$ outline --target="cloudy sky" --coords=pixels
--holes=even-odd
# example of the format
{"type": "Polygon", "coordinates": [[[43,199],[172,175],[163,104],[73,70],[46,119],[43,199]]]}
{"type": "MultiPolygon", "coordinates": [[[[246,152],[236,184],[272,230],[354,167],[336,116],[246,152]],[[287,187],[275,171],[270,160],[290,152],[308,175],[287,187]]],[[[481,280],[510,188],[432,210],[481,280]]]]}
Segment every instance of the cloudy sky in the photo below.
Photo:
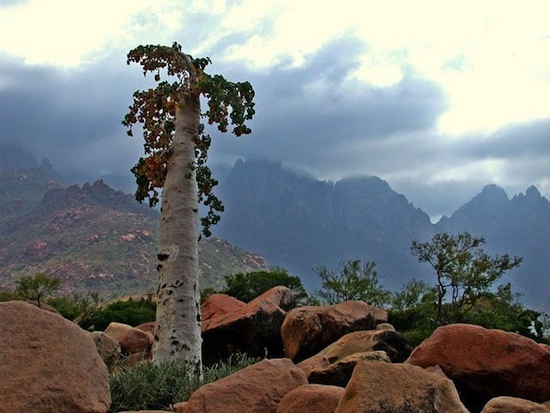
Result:
{"type": "Polygon", "coordinates": [[[550,3],[546,0],[513,1],[343,0],[328,2],[304,0],[198,0],[194,1],[174,0],[0,0],[0,142],[17,142],[40,157],[48,157],[60,172],[82,178],[106,177],[118,185],[131,180],[129,169],[141,155],[141,138],[128,138],[121,123],[134,90],[150,86],[137,66],[126,66],[126,52],[139,44],[171,44],[176,40],[195,57],[209,56],[214,61],[209,73],[221,73],[233,81],[249,80],[256,89],[257,112],[251,136],[238,139],[213,133],[212,162],[229,164],[242,157],[267,157],[322,179],[337,180],[348,176],[377,175],[434,218],[451,213],[490,183],[501,185],[512,197],[534,183],[545,197],[550,197],[550,25],[550,3]]]}

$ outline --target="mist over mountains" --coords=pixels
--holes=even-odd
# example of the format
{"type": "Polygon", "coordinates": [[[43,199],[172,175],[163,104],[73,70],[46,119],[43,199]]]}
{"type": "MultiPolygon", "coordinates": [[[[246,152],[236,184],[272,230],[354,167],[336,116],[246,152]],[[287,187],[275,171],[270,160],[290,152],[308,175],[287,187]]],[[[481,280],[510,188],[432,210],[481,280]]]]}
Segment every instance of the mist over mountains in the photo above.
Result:
{"type": "MultiPolygon", "coordinates": [[[[466,231],[486,239],[485,250],[493,254],[507,253],[524,257],[521,267],[508,273],[505,280],[513,282],[514,290],[523,294],[523,301],[531,307],[550,309],[550,202],[533,186],[510,199],[503,189],[495,185],[486,185],[480,193],[449,216],[434,224],[426,213],[408,201],[405,196],[394,191],[387,182],[377,177],[356,177],[335,182],[323,181],[286,169],[278,162],[253,159],[237,161],[232,168],[215,168],[220,182],[217,192],[226,206],[221,221],[213,230],[215,235],[241,248],[262,255],[270,265],[284,266],[292,273],[301,277],[305,286],[312,290],[320,287],[314,269],[319,266],[335,267],[345,259],[374,260],[385,287],[394,290],[413,277],[435,282],[431,268],[418,262],[409,251],[413,240],[428,241],[437,232],[456,233],[466,231]]],[[[63,187],[55,178],[53,166],[45,159],[40,163],[29,153],[13,146],[1,147],[0,154],[0,170],[4,170],[0,191],[4,199],[3,220],[9,221],[28,204],[40,209],[44,192],[63,187]],[[10,179],[11,173],[18,177],[17,170],[30,168],[39,172],[27,175],[36,189],[34,198],[22,202],[16,179],[10,179]]],[[[117,225],[117,220],[109,220],[109,225],[117,225]]],[[[128,204],[124,210],[134,213],[128,204]]],[[[149,254],[155,253],[148,244],[149,254]]],[[[107,191],[107,187],[101,186],[102,191],[107,191]]],[[[20,216],[17,222],[25,222],[20,216]]]]}
{"type": "Polygon", "coordinates": [[[511,281],[516,291],[523,293],[525,302],[536,307],[550,307],[550,202],[533,186],[510,199],[502,189],[495,185],[487,185],[480,193],[450,216],[432,224],[427,214],[409,202],[405,196],[394,191],[388,183],[377,177],[362,177],[343,180],[335,183],[322,181],[284,169],[280,163],[261,160],[237,161],[227,178],[220,184],[219,193],[227,209],[215,230],[215,234],[246,249],[258,252],[271,264],[283,265],[301,277],[308,288],[318,288],[318,281],[313,269],[319,266],[333,267],[347,259],[375,260],[385,287],[396,290],[410,278],[414,277],[434,282],[430,267],[421,264],[409,253],[412,240],[427,241],[437,232],[456,233],[466,231],[486,239],[485,250],[491,253],[517,255],[524,258],[522,266],[508,273],[506,281],[511,281]]]}

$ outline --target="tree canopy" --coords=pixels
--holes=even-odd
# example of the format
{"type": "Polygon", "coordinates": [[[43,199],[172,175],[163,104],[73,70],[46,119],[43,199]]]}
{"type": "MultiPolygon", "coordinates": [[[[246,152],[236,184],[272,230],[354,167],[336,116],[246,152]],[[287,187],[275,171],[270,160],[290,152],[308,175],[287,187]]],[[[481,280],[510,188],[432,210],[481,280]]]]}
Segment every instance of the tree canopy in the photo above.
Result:
{"type": "MultiPolygon", "coordinates": [[[[135,197],[140,202],[148,200],[150,206],[155,206],[160,200],[160,189],[164,187],[169,159],[172,152],[173,139],[176,132],[176,110],[178,106],[199,96],[206,97],[208,109],[199,115],[210,125],[216,124],[219,131],[226,133],[230,127],[236,136],[252,133],[246,123],[255,115],[254,91],[250,82],[230,82],[220,75],[210,75],[204,71],[211,62],[210,58],[195,58],[182,52],[182,47],[176,42],[170,47],[158,45],[139,46],[128,53],[127,63],[137,63],[142,65],[144,76],[153,72],[157,87],[137,91],[133,95],[134,101],[122,122],[127,128],[127,135],[133,136],[133,126],[138,123],[143,127],[144,150],[145,156],[140,158],[131,171],[135,175],[137,186],[135,197]],[[163,69],[172,81],[162,79],[163,69]]],[[[208,151],[211,145],[211,137],[205,131],[205,125],[199,122],[199,132],[193,139],[195,150],[195,162],[188,167],[195,172],[199,201],[208,207],[208,214],[201,219],[204,235],[209,236],[211,226],[218,222],[224,206],[212,190],[218,183],[207,164],[208,151]]]]}

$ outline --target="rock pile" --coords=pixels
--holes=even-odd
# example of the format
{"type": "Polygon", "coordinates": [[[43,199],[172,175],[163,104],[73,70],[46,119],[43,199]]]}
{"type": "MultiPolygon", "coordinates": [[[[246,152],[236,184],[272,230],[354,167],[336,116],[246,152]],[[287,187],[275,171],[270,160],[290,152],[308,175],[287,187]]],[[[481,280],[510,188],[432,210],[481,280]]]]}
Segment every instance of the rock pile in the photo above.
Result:
{"type": "MultiPolygon", "coordinates": [[[[293,308],[292,294],[286,287],[275,287],[249,303],[244,303],[222,294],[214,294],[202,305],[204,359],[213,364],[237,351],[266,358],[256,364],[225,378],[201,387],[187,401],[173,406],[173,413],[225,412],[230,413],[405,413],[511,413],[550,412],[550,347],[516,334],[469,325],[459,324],[439,328],[414,350],[400,334],[387,323],[387,313],[362,302],[348,302],[333,306],[293,308]]],[[[104,332],[88,333],[61,317],[21,302],[0,303],[0,322],[2,349],[0,358],[0,413],[22,411],[29,412],[106,413],[110,403],[106,363],[113,370],[122,353],[130,363],[146,361],[150,356],[154,322],[135,327],[113,322],[104,332]]]]}

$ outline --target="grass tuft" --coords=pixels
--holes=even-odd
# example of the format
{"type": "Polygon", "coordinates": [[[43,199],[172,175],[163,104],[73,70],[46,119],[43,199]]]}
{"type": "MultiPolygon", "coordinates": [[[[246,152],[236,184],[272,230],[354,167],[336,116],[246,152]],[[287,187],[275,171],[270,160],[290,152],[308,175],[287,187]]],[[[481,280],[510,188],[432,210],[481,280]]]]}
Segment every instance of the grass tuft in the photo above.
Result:
{"type": "Polygon", "coordinates": [[[220,363],[204,368],[202,382],[188,374],[188,370],[185,365],[174,363],[167,363],[159,365],[148,363],[139,364],[133,367],[123,367],[111,375],[110,384],[112,403],[109,412],[114,413],[127,410],[169,410],[174,403],[187,401],[194,391],[203,385],[218,380],[259,361],[242,354],[235,354],[228,362],[220,363]]]}

